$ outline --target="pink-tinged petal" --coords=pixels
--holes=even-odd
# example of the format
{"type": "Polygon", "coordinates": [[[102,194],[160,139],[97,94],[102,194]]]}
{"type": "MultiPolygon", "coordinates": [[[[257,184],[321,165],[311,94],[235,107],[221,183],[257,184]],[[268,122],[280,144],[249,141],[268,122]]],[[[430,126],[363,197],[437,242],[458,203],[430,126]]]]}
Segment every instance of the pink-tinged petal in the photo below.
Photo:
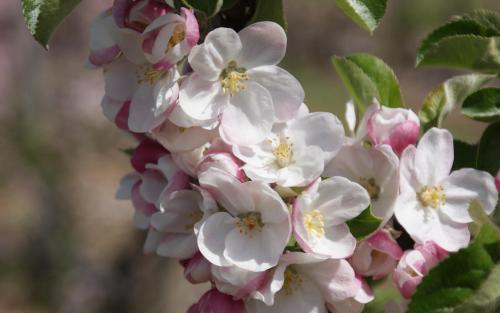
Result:
{"type": "Polygon", "coordinates": [[[143,172],[141,176],[142,180],[142,184],[140,186],[140,192],[143,199],[148,202],[156,204],[157,203],[162,192],[167,182],[164,176],[161,172],[154,170],[148,170],[148,169],[143,172]]]}
{"type": "Polygon", "coordinates": [[[446,196],[446,203],[442,208],[443,212],[456,222],[467,223],[473,221],[468,212],[469,203],[474,199],[478,199],[483,209],[488,215],[493,212],[498,201],[498,193],[495,186],[494,179],[489,173],[469,168],[465,168],[452,172],[443,185],[446,196]]]}
{"type": "Polygon", "coordinates": [[[224,171],[233,176],[240,181],[243,182],[247,179],[242,168],[243,162],[239,160],[233,155],[229,153],[215,153],[211,154],[208,154],[201,162],[196,171],[200,173],[212,167],[218,168],[224,171]]]}
{"type": "Polygon", "coordinates": [[[132,0],[114,0],[113,7],[113,16],[118,27],[125,27],[125,21],[128,14],[129,8],[131,1],[132,0]]]}
{"type": "Polygon", "coordinates": [[[242,48],[241,53],[238,57],[238,61],[240,65],[248,69],[264,65],[276,65],[282,60],[285,54],[287,42],[286,34],[281,26],[273,22],[260,22],[249,25],[238,33],[242,44],[242,48]]]}
{"type": "Polygon", "coordinates": [[[500,170],[495,177],[494,179],[495,181],[495,185],[498,193],[500,193],[500,170]]]}
{"type": "Polygon", "coordinates": [[[224,111],[222,117],[220,130],[221,136],[226,142],[239,145],[246,146],[258,143],[266,138],[271,131],[274,118],[273,101],[269,93],[266,89],[255,83],[247,81],[245,90],[239,92],[231,97],[229,106],[224,111]],[[244,128],[244,132],[240,131],[244,128]]]}
{"type": "Polygon", "coordinates": [[[330,113],[320,112],[314,112],[306,115],[290,123],[290,135],[294,141],[304,142],[306,146],[316,146],[321,148],[325,163],[326,162],[330,161],[337,153],[341,148],[344,141],[344,130],[342,124],[339,119],[330,113]]]}
{"type": "Polygon", "coordinates": [[[267,282],[271,275],[270,271],[268,272],[264,271],[260,272],[253,272],[242,269],[235,266],[225,267],[212,266],[211,271],[215,285],[220,292],[231,295],[236,299],[244,299],[250,296],[259,289],[267,282]]]}
{"type": "Polygon", "coordinates": [[[229,211],[232,215],[236,216],[242,213],[255,211],[254,201],[243,186],[243,184],[234,177],[219,169],[215,168],[211,168],[199,174],[199,182],[201,187],[206,190],[223,206],[225,210],[229,211]]]}
{"type": "Polygon", "coordinates": [[[185,19],[185,25],[186,35],[185,39],[187,42],[189,50],[190,49],[194,46],[196,45],[199,40],[200,36],[199,31],[199,26],[196,18],[192,10],[187,9],[183,7],[182,9],[181,7],[181,14],[185,19]]]}
{"type": "Polygon", "coordinates": [[[147,62],[144,55],[142,48],[142,35],[137,31],[125,28],[117,32],[113,32],[113,38],[116,43],[120,48],[125,58],[134,64],[139,65],[143,64],[147,62]]]}
{"type": "Polygon", "coordinates": [[[220,27],[210,32],[206,37],[204,43],[194,47],[189,55],[188,60],[193,70],[205,80],[216,81],[219,77],[220,73],[227,65],[230,61],[234,60],[240,53],[242,45],[238,34],[232,29],[220,27]]]}
{"type": "Polygon", "coordinates": [[[129,130],[128,126],[128,122],[130,110],[130,101],[126,101],[128,102],[124,102],[121,108],[118,112],[114,120],[118,128],[124,130],[129,130]]]}
{"type": "MultiPolygon", "coordinates": [[[[211,82],[203,79],[198,74],[194,73],[183,80],[180,86],[179,101],[179,106],[186,115],[194,119],[203,121],[208,120],[213,120],[219,116],[227,105],[228,98],[222,94],[222,90],[220,84],[217,82],[211,82]]],[[[192,126],[202,126],[200,125],[189,125],[192,126]]]]}
{"type": "Polygon", "coordinates": [[[167,120],[162,126],[153,132],[153,137],[161,143],[167,150],[174,152],[188,152],[200,147],[214,139],[218,134],[217,130],[209,130],[199,127],[193,127],[185,128],[179,127],[167,120]]]}
{"type": "Polygon", "coordinates": [[[415,157],[417,152],[417,148],[412,145],[406,148],[403,152],[400,159],[400,188],[401,192],[406,192],[410,193],[421,188],[420,184],[417,180],[415,166],[415,157]]]}
{"type": "Polygon", "coordinates": [[[236,226],[237,219],[232,217],[228,213],[218,212],[207,218],[200,228],[197,236],[199,249],[203,256],[213,264],[219,266],[230,266],[231,264],[224,256],[226,237],[236,226]]]}
{"type": "Polygon", "coordinates": [[[109,10],[106,10],[95,19],[92,24],[90,30],[90,42],[89,40],[90,51],[89,62],[97,67],[112,62],[119,54],[121,50],[116,44],[112,34],[118,30],[111,15],[109,10]]]}
{"type": "Polygon", "coordinates": [[[211,279],[211,273],[210,271],[211,265],[209,261],[205,259],[201,253],[197,253],[185,263],[184,268],[185,266],[184,274],[185,278],[192,284],[198,284],[202,283],[207,282],[211,279]]]}
{"type": "Polygon", "coordinates": [[[270,93],[273,102],[276,122],[284,122],[290,120],[296,117],[301,106],[304,100],[304,91],[299,81],[289,73],[283,69],[276,66],[261,66],[247,71],[251,81],[253,81],[264,87],[270,93]]]}
{"type": "Polygon", "coordinates": [[[119,101],[115,101],[106,96],[104,96],[101,102],[101,106],[103,113],[106,117],[106,118],[112,122],[115,122],[115,120],[117,116],[121,110],[124,104],[124,103],[119,101]]]}
{"type": "Polygon", "coordinates": [[[390,145],[394,152],[400,155],[408,145],[412,145],[416,143],[420,132],[420,125],[412,121],[405,121],[394,126],[391,130],[387,139],[383,142],[390,145]]]}
{"type": "Polygon", "coordinates": [[[110,64],[105,66],[105,71],[104,75],[105,79],[105,95],[113,100],[123,102],[131,100],[136,87],[137,86],[136,69],[135,65],[127,60],[123,56],[110,64]]]}
{"type": "Polygon", "coordinates": [[[240,300],[234,300],[231,296],[221,293],[215,288],[209,291],[203,295],[197,304],[199,310],[194,312],[205,313],[245,313],[244,303],[240,300]]]}
{"type": "Polygon", "coordinates": [[[388,230],[383,229],[378,231],[372,235],[368,238],[366,240],[372,248],[376,250],[384,253],[390,256],[395,260],[399,260],[403,254],[403,252],[388,230]]]}
{"type": "Polygon", "coordinates": [[[426,273],[432,268],[436,266],[441,261],[448,257],[448,252],[432,241],[428,241],[423,244],[415,244],[415,250],[420,251],[423,256],[425,260],[426,273]]]}
{"type": "Polygon", "coordinates": [[[151,227],[148,231],[143,248],[143,250],[144,254],[149,255],[155,253],[158,246],[163,236],[164,235],[160,232],[159,232],[152,228],[151,227]]]}
{"type": "Polygon", "coordinates": [[[140,180],[140,175],[134,172],[129,174],[128,174],[123,177],[120,182],[120,186],[116,192],[115,197],[118,200],[127,200],[131,199],[131,195],[133,186],[140,180]]]}
{"type": "Polygon", "coordinates": [[[175,258],[183,260],[190,258],[198,251],[197,244],[197,240],[194,234],[189,235],[181,234],[174,234],[166,233],[162,238],[158,246],[156,251],[158,255],[165,257],[175,258]]]}
{"type": "Polygon", "coordinates": [[[146,139],[141,141],[139,145],[135,148],[131,159],[131,163],[135,170],[141,173],[145,171],[147,163],[156,164],[159,158],[167,154],[168,152],[161,145],[154,141],[150,139],[146,139]]]}
{"type": "Polygon", "coordinates": [[[425,260],[424,256],[418,251],[414,250],[407,250],[402,257],[393,273],[393,280],[396,286],[399,290],[403,297],[407,299],[411,298],[417,287],[420,283],[425,272],[426,271],[425,260]]]}
{"type": "Polygon", "coordinates": [[[287,241],[291,231],[289,211],[286,205],[277,192],[268,185],[258,181],[250,181],[243,184],[247,193],[252,197],[256,211],[261,213],[262,221],[265,224],[273,224],[284,225],[285,230],[283,232],[282,240],[287,241]]]}
{"type": "Polygon", "coordinates": [[[435,186],[442,182],[449,175],[454,159],[453,138],[450,132],[444,129],[432,128],[425,133],[419,141],[417,151],[415,157],[415,168],[417,169],[416,174],[418,180],[422,185],[435,186]]]}
{"type": "Polygon", "coordinates": [[[89,56],[89,61],[92,65],[96,66],[100,66],[111,63],[114,59],[116,59],[120,52],[121,52],[120,48],[116,45],[110,47],[98,50],[91,50],[91,52],[89,56]]]}
{"type": "Polygon", "coordinates": [[[138,181],[132,188],[131,196],[131,200],[136,211],[136,216],[139,218],[135,220],[135,224],[137,228],[142,229],[147,229],[149,226],[149,217],[159,211],[154,204],[145,201],[142,197],[140,193],[140,186],[142,182],[138,181]]]}

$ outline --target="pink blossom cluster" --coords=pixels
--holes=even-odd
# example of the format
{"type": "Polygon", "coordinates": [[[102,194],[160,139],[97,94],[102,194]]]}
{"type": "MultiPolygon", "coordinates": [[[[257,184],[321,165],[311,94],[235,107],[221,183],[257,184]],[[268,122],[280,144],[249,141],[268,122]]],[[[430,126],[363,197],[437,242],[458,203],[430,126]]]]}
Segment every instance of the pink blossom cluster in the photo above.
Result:
{"type": "Polygon", "coordinates": [[[310,112],[304,103],[304,92],[298,80],[278,65],[285,54],[287,39],[283,29],[273,22],[257,22],[238,32],[222,27],[210,31],[201,42],[198,22],[192,11],[185,8],[175,9],[164,2],[153,0],[115,0],[113,7],[97,17],[91,29],[89,65],[104,69],[105,93],[102,103],[104,114],[118,127],[134,135],[140,141],[130,157],[134,171],[122,179],[116,198],[131,200],[135,210],[134,225],[149,232],[144,247],[145,252],[178,259],[184,267],[186,279],[195,284],[209,282],[212,287],[188,312],[193,313],[259,313],[274,312],[327,313],[360,312],[374,297],[366,279],[378,280],[390,275],[404,298],[409,298],[425,274],[448,254],[468,245],[470,236],[467,224],[472,221],[467,209],[470,201],[477,198],[488,215],[494,210],[498,197],[493,176],[470,168],[450,172],[453,161],[453,139],[447,130],[433,128],[420,137],[419,119],[411,110],[389,108],[374,102],[358,123],[353,105],[348,105],[346,115],[348,135],[338,117],[326,112],[310,112]],[[356,238],[347,223],[367,211],[381,222],[377,230],[364,238],[356,238]],[[401,230],[409,234],[416,246],[404,252],[397,240],[401,230]]]}

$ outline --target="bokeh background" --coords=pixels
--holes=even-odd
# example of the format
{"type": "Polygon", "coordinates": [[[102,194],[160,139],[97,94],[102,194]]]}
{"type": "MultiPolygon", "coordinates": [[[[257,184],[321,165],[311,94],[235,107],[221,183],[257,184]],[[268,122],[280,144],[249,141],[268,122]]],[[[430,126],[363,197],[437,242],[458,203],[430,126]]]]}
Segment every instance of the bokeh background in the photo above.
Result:
{"type": "MultiPolygon", "coordinates": [[[[135,230],[131,222],[133,210],[129,203],[113,200],[120,177],[131,170],[127,158],[120,150],[134,145],[134,141],[105,120],[99,105],[103,92],[102,72],[85,70],[84,65],[88,50],[88,29],[94,15],[111,5],[111,0],[85,0],[65,21],[53,38],[50,53],[43,50],[30,36],[24,26],[19,0],[2,0],[0,4],[0,313],[80,313],[183,313],[209,286],[191,286],[183,278],[181,268],[176,262],[140,252],[145,233],[135,230]]],[[[467,12],[477,8],[500,9],[499,0],[390,0],[386,16],[373,36],[362,30],[341,13],[332,0],[286,0],[286,7],[289,24],[289,49],[283,66],[299,78],[306,91],[306,101],[314,111],[330,111],[342,118],[348,96],[331,66],[330,57],[355,52],[369,52],[385,60],[395,71],[400,81],[404,97],[409,106],[418,109],[427,93],[444,80],[459,72],[440,69],[414,69],[415,52],[425,35],[452,15],[467,12]]],[[[483,126],[452,114],[446,124],[458,138],[471,142],[478,139],[483,126]]]]}

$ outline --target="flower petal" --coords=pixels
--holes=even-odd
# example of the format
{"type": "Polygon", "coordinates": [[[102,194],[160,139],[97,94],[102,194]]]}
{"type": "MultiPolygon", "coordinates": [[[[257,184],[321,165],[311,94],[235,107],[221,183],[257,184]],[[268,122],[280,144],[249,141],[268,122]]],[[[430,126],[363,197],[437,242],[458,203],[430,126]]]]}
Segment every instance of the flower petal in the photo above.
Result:
{"type": "Polygon", "coordinates": [[[197,237],[197,241],[199,249],[203,256],[213,264],[219,266],[229,266],[231,265],[223,255],[225,248],[225,243],[227,235],[235,228],[236,219],[232,217],[227,213],[223,212],[219,212],[210,216],[200,227],[197,237]]]}
{"type": "Polygon", "coordinates": [[[238,64],[248,69],[264,65],[276,65],[281,61],[285,54],[287,42],[286,34],[281,26],[273,22],[259,22],[249,25],[238,33],[242,44],[242,49],[240,54],[238,57],[238,64]]]}
{"type": "Polygon", "coordinates": [[[444,129],[432,128],[425,133],[419,141],[415,158],[415,166],[417,179],[422,185],[435,186],[448,176],[452,167],[454,157],[453,142],[453,138],[450,132],[444,129]]]}

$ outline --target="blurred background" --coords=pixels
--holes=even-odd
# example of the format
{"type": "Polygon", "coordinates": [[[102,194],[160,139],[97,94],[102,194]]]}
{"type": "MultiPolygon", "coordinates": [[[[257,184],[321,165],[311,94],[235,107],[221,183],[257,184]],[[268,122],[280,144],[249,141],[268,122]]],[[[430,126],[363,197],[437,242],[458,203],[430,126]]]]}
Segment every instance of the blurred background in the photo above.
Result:
{"type": "MultiPolygon", "coordinates": [[[[0,1],[0,313],[67,313],[183,313],[209,286],[191,286],[183,278],[181,267],[176,262],[156,256],[142,254],[143,233],[134,229],[131,220],[133,211],[131,203],[113,200],[120,177],[131,170],[127,158],[120,150],[134,145],[134,141],[107,121],[101,113],[100,100],[103,94],[103,80],[101,71],[89,71],[83,67],[88,51],[88,28],[94,16],[111,4],[110,0],[86,0],[68,17],[53,38],[50,53],[43,50],[30,36],[24,25],[19,0],[0,1]]],[[[439,69],[414,69],[415,53],[424,36],[451,16],[480,8],[500,10],[499,0],[390,0],[386,16],[373,36],[362,30],[341,13],[332,0],[286,0],[286,7],[289,24],[289,48],[283,67],[298,77],[306,91],[306,101],[314,111],[330,111],[342,118],[348,96],[331,66],[331,54],[343,55],[355,52],[369,52],[385,60],[394,70],[399,79],[405,100],[411,107],[418,109],[426,95],[442,81],[458,72],[439,69]]],[[[472,142],[478,139],[483,125],[452,115],[445,124],[461,139],[472,142]]]]}

